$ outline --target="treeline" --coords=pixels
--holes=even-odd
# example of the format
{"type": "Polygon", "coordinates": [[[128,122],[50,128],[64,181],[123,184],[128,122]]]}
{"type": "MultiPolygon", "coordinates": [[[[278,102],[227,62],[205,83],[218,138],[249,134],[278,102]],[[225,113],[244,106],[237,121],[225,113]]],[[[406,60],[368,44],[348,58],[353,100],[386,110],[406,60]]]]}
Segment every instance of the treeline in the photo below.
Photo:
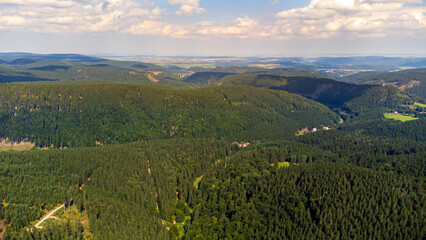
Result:
{"type": "Polygon", "coordinates": [[[27,65],[18,69],[6,68],[8,66],[0,65],[0,83],[25,82],[52,81],[60,81],[68,83],[125,83],[156,85],[175,87],[189,87],[192,85],[176,80],[177,76],[168,72],[164,72],[155,76],[155,79],[149,79],[145,71],[167,71],[167,68],[159,69],[155,67],[138,64],[133,64],[129,62],[105,62],[89,65],[71,65],[71,63],[64,63],[61,61],[50,61],[46,62],[42,61],[43,62],[27,65]],[[145,70],[140,72],[140,69],[145,70]]]}
{"type": "Polygon", "coordinates": [[[195,192],[193,185],[194,179],[203,173],[205,169],[211,166],[215,159],[224,157],[232,148],[230,144],[209,140],[199,140],[193,141],[183,140],[161,141],[146,144],[143,148],[135,149],[130,145],[119,153],[122,157],[116,156],[112,157],[110,161],[94,172],[89,183],[86,188],[86,194],[81,203],[76,199],[77,205],[81,204],[87,211],[89,216],[90,230],[98,239],[138,239],[142,238],[151,239],[157,239],[176,238],[176,232],[168,231],[161,221],[181,223],[190,212],[188,207],[194,198],[195,192]],[[123,157],[127,160],[123,163],[123,157]]]}
{"type": "Polygon", "coordinates": [[[359,97],[352,99],[341,106],[341,110],[345,111],[351,115],[351,117],[358,116],[380,114],[391,111],[406,109],[408,109],[408,107],[403,108],[403,105],[412,105],[416,99],[402,92],[396,88],[391,86],[387,86],[383,87],[376,86],[368,89],[359,97]]]}
{"type": "Polygon", "coordinates": [[[294,135],[296,131],[305,126],[327,125],[338,121],[337,116],[324,106],[299,96],[280,91],[276,91],[247,87],[224,87],[204,89],[182,90],[136,85],[62,85],[58,84],[50,85],[39,84],[29,85],[12,84],[0,86],[0,138],[18,142],[24,140],[34,142],[37,147],[70,147],[93,146],[97,144],[111,144],[132,142],[163,138],[188,137],[207,137],[224,138],[232,140],[243,139],[260,139],[287,138],[294,135]]]}
{"type": "Polygon", "coordinates": [[[274,89],[294,93],[314,100],[328,106],[339,107],[345,103],[355,98],[362,96],[363,93],[374,86],[362,85],[358,85],[340,82],[326,78],[291,76],[267,74],[236,74],[238,75],[233,75],[222,78],[221,81],[224,85],[246,85],[264,88],[274,89]]]}
{"type": "Polygon", "coordinates": [[[356,83],[365,84],[381,84],[385,83],[390,84],[395,84],[396,86],[404,88],[408,92],[422,98],[426,98],[426,78],[425,69],[409,69],[411,70],[406,70],[388,73],[384,73],[376,75],[370,76],[355,80],[356,83]]]}
{"type": "Polygon", "coordinates": [[[5,232],[2,239],[27,240],[55,240],[60,239],[81,240],[86,239],[83,234],[84,230],[81,224],[68,222],[57,224],[49,224],[41,229],[34,228],[30,230],[22,230],[20,234],[17,234],[8,229],[5,232]]]}
{"type": "Polygon", "coordinates": [[[220,81],[221,84],[226,85],[252,86],[261,88],[274,89],[294,93],[316,101],[329,107],[340,114],[344,120],[360,116],[371,117],[377,113],[391,112],[396,111],[402,112],[407,111],[416,113],[406,105],[411,105],[416,101],[422,102],[423,100],[417,97],[408,95],[395,87],[387,86],[359,85],[341,82],[324,78],[262,74],[236,74],[224,77],[220,81]]]}
{"type": "Polygon", "coordinates": [[[73,228],[74,239],[79,239],[82,235],[81,224],[71,227],[59,223],[58,231],[53,227],[28,234],[27,227],[31,229],[35,222],[41,218],[44,210],[51,210],[55,206],[73,199],[72,203],[80,212],[84,212],[88,215],[90,231],[96,239],[138,239],[142,236],[146,239],[173,239],[180,234],[175,231],[168,231],[162,222],[181,223],[190,213],[189,207],[196,192],[192,182],[214,163],[215,159],[222,158],[236,150],[236,146],[226,142],[206,139],[192,140],[172,140],[88,148],[19,152],[0,153],[0,197],[7,206],[0,206],[0,217],[7,227],[4,239],[26,239],[30,236],[47,234],[56,235],[73,228]]]}
{"type": "Polygon", "coordinates": [[[383,119],[383,114],[371,114],[367,117],[360,117],[356,119],[350,120],[345,124],[339,126],[338,129],[346,132],[350,132],[356,134],[356,132],[361,133],[365,135],[389,138],[418,141],[426,141],[426,137],[424,133],[426,130],[426,118],[421,118],[416,120],[404,122],[399,121],[390,119],[383,119]]]}
{"type": "Polygon", "coordinates": [[[0,154],[0,199],[8,205],[4,208],[4,223],[8,224],[10,229],[17,231],[27,226],[32,222],[40,218],[43,214],[42,210],[50,210],[60,203],[64,203],[68,201],[79,192],[79,188],[87,179],[101,164],[115,150],[106,148],[99,149],[91,148],[79,148],[81,149],[62,151],[58,150],[40,151],[40,150],[24,152],[4,152],[0,154]]]}
{"type": "Polygon", "coordinates": [[[402,177],[392,173],[383,173],[343,164],[329,163],[318,161],[314,163],[295,165],[288,167],[270,166],[269,161],[279,162],[285,160],[278,155],[265,154],[257,149],[231,158],[227,161],[219,164],[209,170],[201,181],[192,220],[185,229],[184,239],[368,239],[372,238],[385,239],[418,239],[424,236],[423,228],[425,221],[423,212],[425,199],[424,186],[424,178],[402,177]]]}
{"type": "Polygon", "coordinates": [[[425,128],[424,119],[402,123],[383,119],[382,110],[410,103],[412,99],[391,88],[382,88],[377,92],[367,92],[372,99],[355,98],[347,103],[345,124],[335,125],[338,116],[324,106],[302,97],[285,92],[251,87],[233,86],[191,90],[182,90],[154,87],[127,85],[0,85],[0,138],[18,142],[24,140],[35,142],[38,147],[51,146],[62,149],[33,150],[24,152],[0,152],[0,218],[6,227],[3,239],[83,239],[89,233],[93,239],[364,239],[376,238],[397,239],[424,239],[425,166],[426,150],[424,135],[425,128]],[[41,229],[32,229],[37,220],[54,207],[71,200],[71,205],[88,218],[88,227],[78,222],[54,222],[41,229]],[[319,127],[332,125],[332,130],[295,136],[295,132],[304,127],[319,127]],[[238,143],[247,142],[252,143],[247,147],[239,147],[238,143]]]}
{"type": "Polygon", "coordinates": [[[422,211],[424,202],[425,146],[420,142],[386,139],[382,141],[364,136],[357,137],[346,132],[332,130],[309,134],[299,138],[299,142],[281,141],[254,142],[247,148],[241,148],[229,142],[212,139],[176,139],[149,141],[141,143],[58,150],[34,150],[26,152],[8,152],[0,154],[0,197],[7,206],[0,209],[0,217],[7,226],[4,239],[58,239],[53,236],[70,236],[69,239],[81,239],[83,231],[89,231],[95,239],[257,239],[332,238],[367,238],[378,237],[410,239],[420,238],[424,219],[422,211]],[[83,229],[80,223],[58,223],[39,231],[26,231],[43,215],[42,210],[48,210],[71,199],[77,210],[88,215],[90,229],[83,229]],[[290,164],[289,168],[281,167],[279,163],[284,161],[290,164]],[[201,175],[202,179],[195,187],[193,181],[201,175]]]}
{"type": "Polygon", "coordinates": [[[417,239],[421,236],[422,216],[424,197],[424,144],[411,141],[391,140],[381,142],[370,138],[356,138],[352,135],[338,135],[339,131],[325,131],[300,137],[300,143],[289,141],[272,141],[254,145],[248,149],[242,149],[225,141],[219,142],[215,140],[177,139],[132,144],[73,149],[2,153],[0,182],[1,198],[8,205],[4,208],[0,207],[0,218],[8,226],[4,239],[61,239],[65,236],[70,239],[82,239],[82,228],[79,224],[70,225],[56,224],[40,231],[29,232],[26,228],[42,217],[42,209],[49,210],[73,197],[75,207],[89,216],[89,230],[95,239],[174,239],[179,236],[185,239],[227,238],[236,239],[258,238],[263,239],[312,237],[321,238],[366,238],[385,236],[390,238],[417,239]],[[193,185],[194,178],[204,175],[197,191],[193,185]],[[285,169],[278,167],[282,161],[290,162],[290,167],[285,169]],[[351,166],[347,163],[373,168],[373,171],[351,166]],[[174,223],[185,224],[182,232],[174,223]]]}
{"type": "Polygon", "coordinates": [[[356,165],[381,171],[393,172],[401,174],[415,176],[426,176],[426,165],[424,160],[426,156],[426,146],[424,141],[419,142],[403,139],[395,139],[373,136],[366,136],[355,132],[351,133],[347,133],[339,131],[328,131],[326,132],[320,132],[313,134],[309,134],[298,139],[302,143],[315,146],[326,155],[331,156],[338,156],[340,162],[349,163],[356,165]]]}

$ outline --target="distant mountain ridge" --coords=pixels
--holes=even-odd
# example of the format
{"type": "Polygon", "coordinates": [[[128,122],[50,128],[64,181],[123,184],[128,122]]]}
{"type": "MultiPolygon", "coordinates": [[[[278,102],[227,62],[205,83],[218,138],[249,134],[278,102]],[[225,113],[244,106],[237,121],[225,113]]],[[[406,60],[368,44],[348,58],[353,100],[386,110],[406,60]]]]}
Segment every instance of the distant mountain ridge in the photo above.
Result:
{"type": "Polygon", "coordinates": [[[392,85],[397,87],[400,89],[417,96],[424,98],[426,98],[426,68],[421,68],[417,69],[411,69],[385,73],[369,74],[367,76],[363,76],[360,74],[356,76],[351,76],[341,79],[347,82],[350,82],[358,84],[363,84],[386,85],[392,85]]]}
{"type": "Polygon", "coordinates": [[[296,77],[281,75],[257,74],[234,74],[223,78],[216,84],[221,86],[236,85],[246,85],[255,87],[279,90],[297,94],[325,105],[339,114],[342,119],[347,120],[353,118],[361,117],[369,120],[385,118],[383,114],[392,111],[406,112],[408,114],[418,115],[418,110],[417,113],[415,109],[408,106],[413,106],[415,102],[424,102],[424,100],[414,96],[409,95],[395,87],[389,86],[365,85],[359,85],[341,82],[324,78],[300,77],[296,77]]]}
{"type": "MultiPolygon", "coordinates": [[[[119,61],[77,54],[44,54],[22,53],[0,53],[0,82],[76,81],[82,81],[112,83],[125,83],[152,84],[176,87],[208,87],[226,83],[230,76],[241,74],[257,74],[256,85],[261,81],[268,82],[267,75],[279,75],[287,77],[287,86],[277,84],[268,88],[291,91],[319,101],[329,106],[335,106],[340,105],[350,98],[358,94],[364,87],[344,85],[320,79],[334,79],[348,83],[352,83],[360,85],[393,85],[404,91],[422,98],[426,98],[426,68],[421,68],[389,72],[385,71],[396,70],[402,67],[422,66],[426,58],[376,57],[331,57],[309,58],[278,58],[274,59],[256,58],[247,58],[243,59],[246,65],[228,65],[240,61],[229,58],[217,63],[222,65],[209,69],[194,67],[195,73],[178,67],[172,69],[154,64],[134,61],[119,61]],[[310,87],[322,85],[315,92],[307,92],[310,87]],[[293,77],[301,77],[297,82],[293,77]],[[332,86],[326,87],[326,83],[332,86]]],[[[238,84],[246,85],[246,83],[240,82],[238,84]]]]}
{"type": "Polygon", "coordinates": [[[0,137],[18,141],[25,139],[35,142],[37,146],[94,146],[96,141],[107,144],[131,142],[146,139],[185,137],[211,137],[233,139],[244,138],[253,139],[293,137],[296,131],[305,126],[330,125],[338,122],[338,116],[323,105],[295,94],[281,91],[243,86],[236,86],[190,89],[185,90],[154,86],[123,84],[8,84],[0,86],[0,137]],[[50,136],[57,136],[53,140],[50,136]]]}
{"type": "Polygon", "coordinates": [[[364,91],[373,86],[363,85],[358,85],[340,82],[334,80],[323,78],[301,77],[295,77],[282,75],[260,74],[239,74],[225,77],[217,84],[230,85],[248,85],[252,86],[286,91],[298,94],[308,98],[312,99],[328,106],[341,106],[346,102],[354,98],[361,96],[364,91]]]}
{"type": "Polygon", "coordinates": [[[75,54],[42,54],[20,53],[0,53],[0,83],[17,82],[59,81],[84,81],[114,83],[129,83],[150,84],[165,85],[175,87],[182,87],[189,84],[181,82],[183,74],[179,71],[170,69],[153,64],[131,61],[117,61],[106,59],[75,54]]]}
{"type": "Polygon", "coordinates": [[[105,59],[89,56],[77,54],[45,54],[23,53],[0,53],[0,59],[13,59],[11,60],[30,58],[38,59],[51,60],[63,60],[71,62],[97,62],[104,61],[105,59]]]}
{"type": "MultiPolygon", "coordinates": [[[[183,59],[175,59],[177,69],[172,69],[143,62],[106,60],[90,62],[78,62],[79,56],[51,56],[63,59],[47,59],[17,53],[0,63],[0,238],[28,240],[43,239],[161,239],[165,240],[238,239],[424,239],[424,216],[426,160],[426,100],[403,91],[399,83],[408,85],[425,75],[420,68],[417,72],[380,73],[381,69],[395,69],[389,65],[365,65],[375,71],[365,71],[352,64],[352,59],[337,59],[329,64],[330,69],[315,69],[298,67],[282,68],[275,64],[326,66],[300,58],[275,59],[245,58],[241,60],[245,65],[212,67],[212,63],[195,62],[190,71],[183,59]],[[40,219],[46,219],[59,206],[66,206],[41,226],[40,219]],[[335,81],[352,73],[347,82],[335,81]],[[374,77],[379,76],[354,84],[358,79],[374,77]],[[249,61],[258,61],[258,66],[250,65],[249,61]]],[[[223,58],[221,64],[232,64],[236,58],[223,58]]],[[[365,59],[380,64],[382,58],[365,59]]],[[[168,66],[161,58],[161,64],[168,66]]]]}
{"type": "Polygon", "coordinates": [[[279,68],[269,69],[250,67],[217,67],[209,71],[203,71],[197,72],[191,75],[183,81],[193,83],[203,87],[214,86],[222,79],[227,76],[237,74],[247,74],[245,73],[254,74],[285,75],[290,76],[311,77],[322,78],[327,76],[327,75],[319,71],[312,69],[299,67],[297,68],[279,68]]]}

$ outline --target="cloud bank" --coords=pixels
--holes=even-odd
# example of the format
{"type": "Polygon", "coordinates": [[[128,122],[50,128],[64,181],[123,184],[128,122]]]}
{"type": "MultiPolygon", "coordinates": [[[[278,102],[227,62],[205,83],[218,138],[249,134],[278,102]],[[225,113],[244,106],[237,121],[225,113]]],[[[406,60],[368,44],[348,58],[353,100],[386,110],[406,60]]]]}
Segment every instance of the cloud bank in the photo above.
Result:
{"type": "MultiPolygon", "coordinates": [[[[426,37],[426,7],[421,0],[312,0],[308,6],[275,12],[272,18],[265,19],[260,16],[241,16],[227,22],[219,21],[198,21],[196,16],[204,14],[208,11],[200,7],[200,0],[168,0],[168,4],[179,7],[178,11],[170,11],[165,8],[161,8],[153,1],[115,0],[0,0],[0,30],[23,31],[55,33],[74,33],[109,32],[128,33],[137,35],[164,36],[175,38],[195,38],[199,39],[228,38],[292,39],[296,38],[309,39],[319,38],[324,39],[340,36],[351,38],[377,38],[395,35],[408,35],[418,37],[426,37]],[[171,17],[191,19],[183,24],[177,24],[170,21],[171,17]]],[[[280,1],[270,1],[271,4],[278,4],[280,1]]]]}
{"type": "Polygon", "coordinates": [[[179,10],[175,12],[178,15],[182,15],[191,16],[195,13],[197,14],[201,14],[205,12],[205,9],[199,7],[199,0],[169,0],[168,3],[172,5],[181,5],[179,10]]]}
{"type": "Polygon", "coordinates": [[[357,37],[378,37],[397,34],[404,34],[413,35],[425,33],[426,24],[426,20],[425,16],[426,10],[425,6],[417,6],[407,5],[410,3],[423,3],[419,0],[327,0],[313,0],[307,7],[300,8],[283,11],[276,14],[278,19],[277,23],[283,27],[291,30],[293,36],[308,37],[312,38],[315,37],[325,38],[339,34],[345,34],[357,37]]]}

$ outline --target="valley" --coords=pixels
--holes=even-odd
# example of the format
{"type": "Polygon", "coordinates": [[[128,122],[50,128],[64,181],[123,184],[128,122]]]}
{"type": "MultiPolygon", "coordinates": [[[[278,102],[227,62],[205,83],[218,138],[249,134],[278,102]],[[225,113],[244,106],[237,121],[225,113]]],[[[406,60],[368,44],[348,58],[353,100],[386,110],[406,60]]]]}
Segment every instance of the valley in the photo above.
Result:
{"type": "Polygon", "coordinates": [[[308,0],[304,1],[274,0],[227,1],[199,0],[0,0],[0,240],[330,240],[426,240],[426,2],[422,0],[308,0]]]}
{"type": "Polygon", "coordinates": [[[69,54],[16,54],[0,54],[0,203],[0,239],[311,239],[423,239],[424,227],[426,136],[425,100],[421,84],[409,84],[413,81],[423,82],[423,68],[393,71],[423,63],[421,59],[368,57],[338,58],[202,58],[176,57],[106,58],[69,54]],[[330,69],[364,69],[353,76],[337,77],[330,69]]]}

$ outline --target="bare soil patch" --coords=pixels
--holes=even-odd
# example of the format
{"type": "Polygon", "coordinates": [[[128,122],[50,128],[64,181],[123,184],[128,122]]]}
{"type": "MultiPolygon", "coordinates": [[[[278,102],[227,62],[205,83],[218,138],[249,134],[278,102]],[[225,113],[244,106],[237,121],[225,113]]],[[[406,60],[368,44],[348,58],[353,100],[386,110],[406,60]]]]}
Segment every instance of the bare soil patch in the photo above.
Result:
{"type": "Polygon", "coordinates": [[[1,220],[0,221],[0,232],[1,230],[0,235],[0,240],[2,238],[5,231],[5,226],[1,220]]]}
{"type": "Polygon", "coordinates": [[[156,78],[155,79],[155,74],[151,73],[147,73],[149,72],[145,73],[145,74],[147,77],[151,82],[155,82],[156,83],[160,81],[156,78]]]}

